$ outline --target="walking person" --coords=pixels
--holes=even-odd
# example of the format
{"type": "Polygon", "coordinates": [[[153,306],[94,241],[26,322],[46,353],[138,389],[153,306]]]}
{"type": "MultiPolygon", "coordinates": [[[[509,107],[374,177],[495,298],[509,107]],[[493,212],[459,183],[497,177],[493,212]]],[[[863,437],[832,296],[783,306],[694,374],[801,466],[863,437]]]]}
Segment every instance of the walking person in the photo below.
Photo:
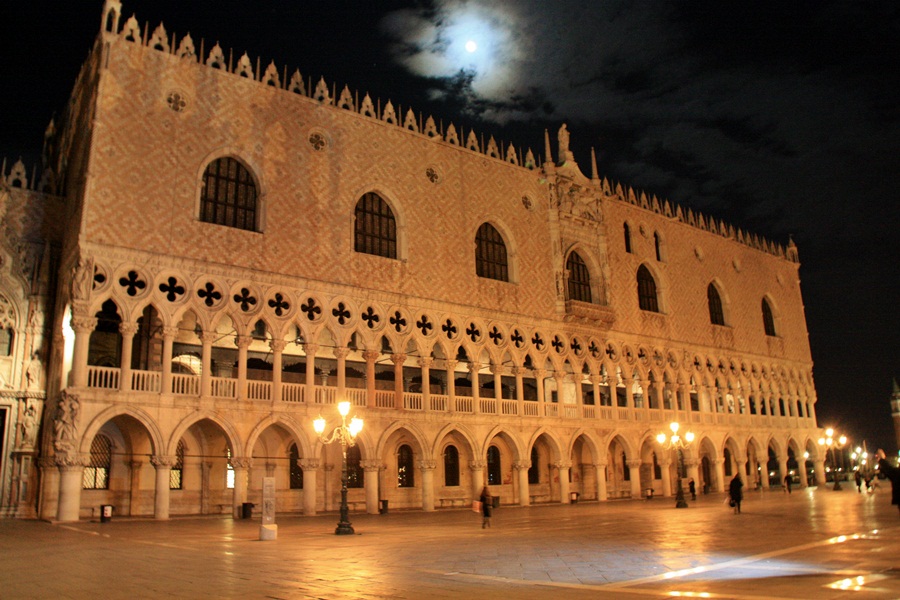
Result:
{"type": "Polygon", "coordinates": [[[693,478],[692,477],[689,481],[689,493],[690,491],[692,501],[696,501],[697,498],[696,493],[696,486],[695,482],[693,478]]]}
{"type": "Polygon", "coordinates": [[[790,494],[792,493],[792,478],[790,474],[786,474],[784,478],[784,488],[787,493],[790,494]]]}
{"type": "Polygon", "coordinates": [[[739,515],[741,511],[742,491],[743,483],[739,475],[735,475],[729,485],[730,505],[734,507],[734,513],[739,515]]]}
{"type": "Polygon", "coordinates": [[[879,460],[879,470],[892,482],[892,504],[897,505],[900,510],[900,468],[894,466],[887,460],[886,455],[883,449],[878,449],[876,455],[879,460]]]}
{"type": "Polygon", "coordinates": [[[491,522],[493,503],[492,497],[487,486],[484,487],[481,493],[480,500],[482,504],[482,509],[483,519],[482,528],[491,528],[491,522]]]}
{"type": "Polygon", "coordinates": [[[857,470],[854,477],[855,478],[855,482],[858,490],[858,493],[861,493],[862,489],[862,481],[863,481],[861,473],[857,470]]]}

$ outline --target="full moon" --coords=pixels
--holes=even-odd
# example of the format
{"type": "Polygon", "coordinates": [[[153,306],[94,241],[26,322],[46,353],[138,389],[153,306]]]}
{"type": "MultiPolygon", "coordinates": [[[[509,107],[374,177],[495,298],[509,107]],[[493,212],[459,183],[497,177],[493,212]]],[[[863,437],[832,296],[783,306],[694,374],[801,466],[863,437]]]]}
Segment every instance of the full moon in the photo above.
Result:
{"type": "Polygon", "coordinates": [[[465,43],[465,47],[466,51],[470,53],[474,53],[477,49],[478,47],[476,42],[472,40],[470,40],[465,43]]]}

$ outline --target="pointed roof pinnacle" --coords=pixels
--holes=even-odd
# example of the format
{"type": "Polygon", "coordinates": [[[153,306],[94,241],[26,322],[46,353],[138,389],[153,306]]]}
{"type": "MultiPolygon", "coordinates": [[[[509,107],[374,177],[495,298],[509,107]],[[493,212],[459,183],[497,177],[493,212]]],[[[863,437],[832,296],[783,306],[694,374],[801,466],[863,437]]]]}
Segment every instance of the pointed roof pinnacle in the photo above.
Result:
{"type": "Polygon", "coordinates": [[[595,149],[592,146],[591,151],[591,163],[592,173],[591,177],[592,181],[597,182],[599,181],[595,149]]]}
{"type": "Polygon", "coordinates": [[[551,150],[549,133],[547,129],[545,129],[545,163],[551,163],[553,162],[551,150]]]}

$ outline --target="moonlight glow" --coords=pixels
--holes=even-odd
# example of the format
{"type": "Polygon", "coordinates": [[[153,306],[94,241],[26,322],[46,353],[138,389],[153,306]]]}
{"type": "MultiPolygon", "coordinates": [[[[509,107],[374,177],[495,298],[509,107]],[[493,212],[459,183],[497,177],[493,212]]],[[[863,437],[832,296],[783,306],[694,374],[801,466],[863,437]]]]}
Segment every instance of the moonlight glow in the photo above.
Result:
{"type": "Polygon", "coordinates": [[[472,40],[468,40],[465,44],[465,48],[467,52],[472,53],[474,53],[478,48],[478,46],[476,42],[472,40]]]}

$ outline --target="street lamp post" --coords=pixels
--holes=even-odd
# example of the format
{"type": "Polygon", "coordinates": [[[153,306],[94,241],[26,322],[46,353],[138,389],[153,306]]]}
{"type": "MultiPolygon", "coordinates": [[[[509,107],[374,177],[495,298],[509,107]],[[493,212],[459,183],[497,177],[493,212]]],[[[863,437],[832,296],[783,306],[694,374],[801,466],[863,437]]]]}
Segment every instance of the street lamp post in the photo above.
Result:
{"type": "Polygon", "coordinates": [[[684,472],[685,468],[683,450],[693,441],[694,437],[693,432],[688,431],[683,438],[678,434],[679,426],[679,422],[672,422],[670,425],[671,435],[662,432],[657,435],[657,442],[669,450],[676,449],[678,463],[677,467],[676,496],[676,508],[684,508],[688,507],[682,487],[682,479],[685,475],[684,472]]]}
{"type": "Polygon", "coordinates": [[[350,412],[351,402],[343,401],[337,404],[342,421],[341,425],[337,427],[328,435],[324,435],[326,427],[326,420],[320,415],[314,422],[314,429],[322,442],[325,446],[339,440],[342,451],[342,477],[340,519],[335,531],[335,535],[347,535],[354,534],[354,530],[348,518],[347,489],[348,479],[347,448],[355,445],[356,438],[363,426],[363,420],[354,416],[347,424],[347,416],[350,412]]]}
{"type": "MultiPolygon", "coordinates": [[[[826,457],[829,450],[831,450],[832,456],[832,468],[834,475],[834,482],[833,491],[840,491],[842,488],[840,484],[840,471],[837,467],[837,454],[836,450],[844,447],[849,439],[844,435],[837,435],[833,428],[828,428],[825,432],[826,436],[818,439],[819,445],[825,447],[826,457]]],[[[841,461],[843,464],[843,455],[841,461]]]]}

